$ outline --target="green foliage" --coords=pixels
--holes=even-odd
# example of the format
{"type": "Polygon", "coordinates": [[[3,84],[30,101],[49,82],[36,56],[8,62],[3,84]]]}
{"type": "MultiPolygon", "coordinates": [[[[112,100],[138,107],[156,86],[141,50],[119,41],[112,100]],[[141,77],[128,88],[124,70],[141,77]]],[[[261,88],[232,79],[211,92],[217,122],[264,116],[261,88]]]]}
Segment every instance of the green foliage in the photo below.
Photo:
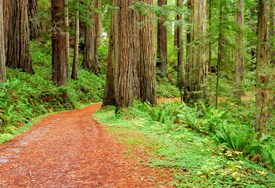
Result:
{"type": "MultiPolygon", "coordinates": [[[[261,160],[267,159],[263,155],[273,155],[273,163],[274,161],[274,144],[274,140],[269,137],[259,142],[255,141],[255,133],[253,133],[251,127],[241,124],[231,124],[225,119],[229,117],[226,113],[212,108],[206,108],[202,103],[196,107],[191,108],[182,103],[177,102],[173,103],[164,103],[160,104],[155,107],[145,103],[135,102],[133,107],[124,110],[119,114],[115,114],[113,108],[100,111],[95,114],[96,119],[114,129],[125,128],[138,133],[142,133],[146,138],[148,143],[153,143],[152,150],[150,154],[154,156],[150,160],[148,165],[159,168],[170,168],[174,173],[174,187],[275,187],[274,181],[275,175],[271,172],[257,164],[252,162],[245,157],[248,152],[249,148],[254,148],[251,154],[251,158],[260,153],[256,150],[260,149],[261,160]],[[266,154],[261,153],[266,151],[266,154]]],[[[270,167],[272,164],[265,161],[266,167],[270,167]]],[[[127,133],[123,135],[115,135],[124,137],[127,133]]],[[[129,144],[126,138],[125,144],[129,144]]],[[[124,140],[119,137],[118,140],[124,140]]]]}
{"type": "MultiPolygon", "coordinates": [[[[104,87],[104,76],[97,76],[81,69],[79,71],[79,79],[75,81],[70,81],[66,86],[56,87],[51,80],[51,60],[48,48],[48,44],[46,44],[42,47],[37,43],[32,43],[32,55],[33,65],[36,75],[30,75],[16,70],[8,69],[7,71],[8,75],[7,82],[0,85],[0,133],[16,135],[22,132],[20,127],[32,121],[32,119],[40,115],[57,111],[74,109],[93,102],[97,102],[102,99],[104,87]]],[[[5,141],[7,137],[4,135],[2,141],[5,141]]]]}

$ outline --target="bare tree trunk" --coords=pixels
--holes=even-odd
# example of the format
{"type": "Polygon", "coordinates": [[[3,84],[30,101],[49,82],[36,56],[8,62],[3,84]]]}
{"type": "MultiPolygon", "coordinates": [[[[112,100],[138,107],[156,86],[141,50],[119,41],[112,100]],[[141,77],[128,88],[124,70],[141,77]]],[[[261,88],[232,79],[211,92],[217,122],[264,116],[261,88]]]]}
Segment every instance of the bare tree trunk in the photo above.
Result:
{"type": "Polygon", "coordinates": [[[205,95],[204,90],[206,78],[208,74],[208,61],[207,57],[208,55],[205,42],[204,41],[206,29],[206,20],[207,16],[206,7],[206,0],[189,0],[188,5],[191,15],[189,19],[190,27],[187,34],[187,53],[186,72],[185,95],[185,100],[188,102],[195,102],[199,98],[203,97],[205,95]]]}
{"type": "Polygon", "coordinates": [[[95,23],[95,27],[97,39],[97,47],[100,47],[102,42],[102,15],[101,11],[102,7],[102,3],[101,0],[94,0],[94,5],[96,9],[95,18],[94,16],[95,23]]]}
{"type": "Polygon", "coordinates": [[[241,83],[243,79],[244,69],[244,51],[243,36],[244,16],[244,0],[238,0],[237,9],[236,24],[238,25],[238,29],[236,35],[236,44],[235,57],[236,61],[235,72],[235,80],[236,84],[235,97],[240,104],[241,100],[241,96],[242,94],[241,87],[241,83]]]}
{"type": "MultiPolygon", "coordinates": [[[[177,25],[179,26],[175,29],[177,30],[176,33],[177,34],[176,39],[177,45],[176,43],[177,49],[177,53],[178,59],[177,57],[178,65],[178,74],[177,83],[179,90],[180,88],[181,96],[181,100],[183,101],[184,80],[185,78],[184,79],[185,73],[184,62],[183,39],[183,26],[181,25],[177,25]]],[[[179,8],[183,8],[183,0],[177,0],[177,7],[179,8]]],[[[182,22],[183,16],[181,15],[177,15],[177,20],[178,22],[182,22]]]]}
{"type": "MultiPolygon", "coordinates": [[[[78,78],[78,66],[79,50],[79,33],[80,35],[79,26],[79,12],[77,9],[75,12],[75,25],[74,23],[75,29],[75,35],[74,52],[74,56],[72,69],[72,73],[71,77],[73,80],[77,80],[78,78]]],[[[77,4],[79,4],[79,0],[75,0],[77,4]]]]}
{"type": "Polygon", "coordinates": [[[36,39],[39,35],[40,30],[41,28],[41,24],[38,18],[37,19],[38,13],[38,7],[37,0],[28,0],[28,10],[29,22],[30,32],[30,36],[31,40],[36,39]]]}
{"type": "Polygon", "coordinates": [[[268,113],[269,98],[269,94],[267,86],[268,80],[268,74],[266,71],[268,67],[268,42],[267,44],[268,38],[268,22],[269,4],[267,0],[259,0],[258,22],[257,39],[257,69],[256,92],[256,101],[258,109],[258,110],[256,114],[256,120],[255,131],[259,133],[257,138],[262,138],[263,134],[267,134],[267,123],[269,114],[268,113]]]}
{"type": "Polygon", "coordinates": [[[51,11],[52,13],[52,45],[52,78],[53,82],[59,86],[67,84],[68,78],[69,61],[68,59],[67,36],[65,20],[66,19],[65,14],[65,1],[63,0],[53,0],[51,1],[52,5],[51,11]]]}
{"type": "Polygon", "coordinates": [[[222,55],[223,49],[223,29],[222,31],[223,25],[223,1],[220,1],[219,18],[219,29],[218,46],[218,53],[217,66],[216,83],[216,109],[218,109],[219,101],[219,85],[220,71],[220,67],[223,59],[222,55]]]}
{"type": "Polygon", "coordinates": [[[131,105],[133,101],[133,66],[134,62],[133,60],[135,49],[134,51],[133,37],[133,33],[135,33],[133,25],[135,22],[135,12],[128,7],[132,5],[133,0],[126,1],[124,0],[119,0],[120,11],[118,15],[119,30],[118,41],[119,50],[118,72],[118,76],[117,95],[116,99],[117,103],[117,110],[123,107],[127,107],[131,105]]]}
{"type": "MultiPolygon", "coordinates": [[[[119,25],[118,18],[118,13],[114,10],[111,15],[111,26],[110,30],[109,47],[107,65],[106,86],[104,94],[103,103],[104,104],[101,106],[116,105],[117,84],[118,68],[118,58],[119,54],[118,47],[118,23],[119,25]]],[[[118,0],[112,0],[112,4],[111,5],[115,7],[118,5],[118,0]]]]}
{"type": "Polygon", "coordinates": [[[7,49],[8,35],[9,21],[10,13],[9,15],[10,0],[2,0],[3,2],[3,20],[4,20],[6,24],[4,24],[4,32],[3,30],[4,34],[5,50],[5,54],[7,53],[7,49]]]}
{"type": "Polygon", "coordinates": [[[6,62],[8,67],[13,68],[17,68],[23,71],[24,72],[33,73],[32,65],[30,56],[29,39],[28,15],[28,1],[26,0],[13,0],[15,1],[10,1],[10,7],[9,11],[10,15],[9,21],[8,38],[7,57],[7,61],[6,62]]]}
{"type": "Polygon", "coordinates": [[[209,19],[208,17],[209,21],[209,33],[210,37],[209,44],[209,53],[208,51],[209,55],[208,53],[209,58],[208,63],[208,72],[210,73],[212,72],[211,68],[212,70],[211,66],[212,68],[212,14],[213,0],[209,0],[209,19]]]}
{"type": "MultiPolygon", "coordinates": [[[[165,24],[164,26],[166,19],[167,21],[167,16],[164,16],[160,15],[158,19],[158,26],[157,33],[158,31],[157,38],[157,67],[159,76],[166,77],[167,67],[167,30],[165,24]]],[[[158,0],[158,6],[168,5],[167,4],[167,0],[158,0]]]]}
{"type": "Polygon", "coordinates": [[[3,17],[4,13],[3,15],[3,9],[4,9],[3,5],[3,1],[0,1],[0,83],[6,81],[5,58],[5,51],[4,34],[3,17]]]}
{"type": "Polygon", "coordinates": [[[82,67],[87,70],[94,72],[95,74],[99,74],[100,73],[100,69],[98,60],[97,49],[97,41],[95,16],[94,10],[92,10],[92,6],[90,6],[91,18],[92,26],[88,26],[86,23],[85,30],[85,47],[83,56],[83,60],[82,67]]]}
{"type": "MultiPolygon", "coordinates": [[[[155,41],[154,34],[154,16],[151,12],[147,15],[141,15],[140,17],[142,25],[141,24],[140,33],[140,58],[140,76],[141,100],[145,102],[149,102],[152,104],[156,104],[155,78],[156,70],[154,52],[154,45],[155,41]]],[[[153,5],[153,0],[144,0],[144,2],[150,5],[153,5]]]]}

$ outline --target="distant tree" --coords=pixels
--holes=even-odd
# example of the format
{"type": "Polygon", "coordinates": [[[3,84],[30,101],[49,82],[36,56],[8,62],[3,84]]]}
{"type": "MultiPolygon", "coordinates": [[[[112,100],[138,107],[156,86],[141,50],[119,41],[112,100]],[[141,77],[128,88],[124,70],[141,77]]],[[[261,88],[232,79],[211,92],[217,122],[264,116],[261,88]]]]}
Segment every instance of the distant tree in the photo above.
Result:
{"type": "Polygon", "coordinates": [[[256,92],[256,100],[258,111],[257,109],[256,115],[256,119],[255,130],[259,133],[257,138],[262,138],[263,134],[267,134],[267,124],[269,113],[268,114],[269,98],[269,93],[267,85],[268,83],[268,61],[268,22],[269,4],[268,0],[259,0],[258,22],[257,39],[257,69],[256,92]]]}
{"type": "Polygon", "coordinates": [[[30,37],[32,40],[37,38],[39,35],[40,30],[41,28],[41,24],[37,16],[38,16],[38,7],[37,0],[28,0],[28,11],[29,21],[30,33],[30,37]]]}
{"type": "Polygon", "coordinates": [[[5,48],[6,53],[7,51],[7,47],[8,35],[9,19],[9,12],[10,0],[2,0],[3,2],[3,18],[6,24],[4,24],[4,34],[5,48]]]}
{"type": "MultiPolygon", "coordinates": [[[[79,50],[79,37],[80,33],[79,24],[79,12],[77,9],[75,12],[74,25],[75,31],[74,50],[74,56],[72,69],[72,73],[71,77],[73,80],[77,80],[78,78],[78,66],[79,50]]],[[[75,0],[76,4],[79,5],[79,0],[75,0]]]]}
{"type": "Polygon", "coordinates": [[[235,68],[235,80],[236,84],[235,97],[240,104],[241,100],[241,89],[240,85],[243,79],[244,69],[244,47],[243,40],[244,34],[243,30],[244,24],[244,0],[238,0],[237,2],[237,6],[236,25],[238,26],[236,34],[236,42],[235,59],[236,63],[235,68]]]}
{"type": "Polygon", "coordinates": [[[94,15],[95,29],[97,41],[97,47],[101,46],[102,40],[102,15],[101,11],[102,7],[102,0],[94,0],[95,16],[94,15]]]}
{"type": "MultiPolygon", "coordinates": [[[[116,101],[118,74],[118,53],[119,55],[118,46],[118,31],[119,33],[118,16],[119,16],[118,11],[112,11],[111,16],[111,22],[109,38],[109,46],[107,64],[107,65],[106,85],[105,89],[103,101],[103,105],[101,106],[116,105],[116,101]]],[[[118,7],[118,0],[112,0],[110,4],[114,7],[118,7]]]]}
{"type": "MultiPolygon", "coordinates": [[[[181,13],[179,13],[176,18],[179,23],[177,27],[175,27],[177,36],[175,36],[176,40],[175,39],[177,51],[177,56],[178,72],[177,85],[181,92],[181,100],[183,100],[183,96],[184,84],[185,69],[184,64],[184,56],[183,33],[183,24],[182,26],[183,17],[181,13]]],[[[183,8],[183,0],[177,0],[177,7],[179,8],[183,8]]]]}
{"type": "Polygon", "coordinates": [[[28,1],[26,0],[12,0],[14,1],[10,1],[9,11],[10,15],[9,20],[8,37],[7,52],[7,56],[6,65],[11,68],[15,68],[19,69],[24,72],[33,73],[32,65],[30,56],[29,37],[28,13],[28,1]]]}
{"type": "Polygon", "coordinates": [[[188,0],[188,7],[191,14],[189,18],[189,22],[190,26],[187,32],[187,50],[186,71],[185,94],[185,100],[188,102],[193,102],[204,95],[204,85],[206,81],[206,77],[208,74],[208,57],[206,46],[204,41],[206,32],[206,22],[207,16],[206,7],[206,0],[202,0],[196,1],[192,0],[188,0]]]}
{"type": "Polygon", "coordinates": [[[89,12],[88,14],[90,17],[90,23],[85,23],[85,44],[83,58],[82,67],[85,69],[95,73],[98,74],[100,73],[100,69],[99,64],[97,50],[98,48],[97,41],[95,15],[94,4],[98,1],[93,1],[93,4],[87,5],[89,8],[88,7],[89,12]]]}
{"type": "Polygon", "coordinates": [[[0,82],[5,82],[6,78],[5,63],[5,51],[4,34],[3,17],[4,14],[3,13],[3,1],[0,1],[0,82]]]}
{"type": "MultiPolygon", "coordinates": [[[[158,19],[157,36],[157,66],[158,72],[160,76],[166,76],[167,68],[167,30],[165,24],[166,19],[167,21],[167,16],[160,15],[158,19]]],[[[167,4],[167,0],[158,0],[158,6],[168,5],[167,4]]]]}
{"type": "Polygon", "coordinates": [[[69,67],[68,50],[67,37],[65,19],[65,1],[63,0],[52,0],[51,2],[52,22],[52,79],[55,84],[59,86],[67,84],[69,72],[68,71],[69,67]]]}
{"type": "MultiPolygon", "coordinates": [[[[154,15],[153,13],[149,13],[146,15],[140,15],[141,24],[140,29],[140,84],[140,96],[141,100],[145,102],[149,102],[152,104],[156,104],[156,90],[155,92],[156,83],[155,79],[156,73],[156,69],[154,53],[155,34],[154,27],[154,15]]],[[[149,5],[153,5],[154,1],[152,0],[144,0],[143,2],[149,5]]]]}

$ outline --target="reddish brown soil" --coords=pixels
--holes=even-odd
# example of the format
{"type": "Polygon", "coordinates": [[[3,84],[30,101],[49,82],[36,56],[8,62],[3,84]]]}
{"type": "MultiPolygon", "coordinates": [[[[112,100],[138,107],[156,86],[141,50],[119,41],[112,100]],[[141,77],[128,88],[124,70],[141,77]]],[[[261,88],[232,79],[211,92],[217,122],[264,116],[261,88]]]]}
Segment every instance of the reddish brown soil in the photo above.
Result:
{"type": "Polygon", "coordinates": [[[130,158],[125,155],[127,147],[116,142],[113,136],[105,132],[103,126],[92,119],[91,114],[100,108],[100,104],[96,104],[82,109],[52,115],[44,118],[27,132],[4,144],[0,145],[0,187],[5,188],[28,187],[43,187],[47,188],[58,187],[86,187],[90,188],[95,187],[123,187],[172,187],[168,184],[162,182],[172,177],[168,171],[162,171],[144,166],[139,162],[140,156],[130,158]]]}

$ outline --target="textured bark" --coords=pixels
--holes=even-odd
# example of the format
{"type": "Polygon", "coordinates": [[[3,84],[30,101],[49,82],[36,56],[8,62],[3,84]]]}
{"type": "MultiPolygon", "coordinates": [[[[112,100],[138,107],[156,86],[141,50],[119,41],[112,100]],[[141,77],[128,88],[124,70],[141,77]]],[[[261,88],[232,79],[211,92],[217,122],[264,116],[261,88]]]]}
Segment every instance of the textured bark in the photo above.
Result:
{"type": "Polygon", "coordinates": [[[82,67],[85,69],[95,73],[95,74],[99,74],[100,73],[100,69],[98,60],[97,49],[97,42],[96,27],[96,23],[94,17],[95,19],[95,13],[93,9],[92,11],[92,6],[90,6],[91,18],[90,18],[92,23],[89,27],[89,25],[85,25],[85,46],[84,50],[82,67]]]}
{"type": "Polygon", "coordinates": [[[10,1],[9,11],[10,15],[9,20],[8,39],[7,52],[7,59],[6,63],[8,67],[13,68],[17,68],[23,71],[24,72],[33,73],[32,65],[30,57],[29,40],[28,14],[28,1],[26,0],[13,0],[15,1],[10,1]]]}
{"type": "MultiPolygon", "coordinates": [[[[74,50],[74,56],[72,69],[72,73],[71,77],[73,80],[77,80],[78,78],[78,66],[79,50],[79,36],[80,32],[79,27],[79,12],[80,11],[76,10],[75,15],[75,20],[74,25],[75,29],[75,33],[74,50]]],[[[78,3],[79,3],[79,0],[74,0],[78,3]]]]}
{"type": "Polygon", "coordinates": [[[236,35],[236,43],[235,58],[236,62],[235,69],[235,75],[236,89],[234,93],[235,95],[235,97],[240,104],[241,100],[241,96],[242,92],[241,90],[241,86],[240,86],[243,79],[244,69],[244,48],[243,39],[244,15],[244,0],[238,0],[237,9],[236,24],[238,27],[238,29],[236,35]]]}
{"type": "Polygon", "coordinates": [[[3,17],[4,13],[3,15],[3,1],[0,1],[0,83],[3,82],[7,81],[6,80],[5,62],[5,51],[4,34],[3,17]]]}
{"type": "Polygon", "coordinates": [[[257,138],[262,138],[263,134],[267,134],[268,109],[269,101],[269,94],[267,86],[268,80],[268,74],[266,70],[268,67],[268,20],[269,4],[267,0],[259,0],[258,22],[257,39],[257,69],[256,92],[256,101],[258,110],[256,114],[256,120],[255,131],[259,133],[257,138]]]}
{"type": "Polygon", "coordinates": [[[133,34],[135,33],[133,26],[135,22],[135,12],[128,7],[134,2],[131,0],[126,1],[124,0],[118,0],[120,9],[118,16],[119,30],[118,40],[118,44],[119,48],[118,49],[119,53],[118,58],[119,58],[118,65],[118,77],[117,94],[116,98],[117,104],[117,110],[121,108],[130,106],[133,102],[133,70],[134,48],[133,34]]]}
{"type": "Polygon", "coordinates": [[[217,66],[216,83],[216,99],[215,104],[217,109],[219,104],[219,102],[218,104],[219,92],[219,85],[220,71],[220,67],[223,59],[222,55],[223,49],[223,29],[222,31],[223,25],[223,3],[221,0],[220,4],[219,13],[219,28],[218,45],[218,51],[217,66]]]}
{"type": "Polygon", "coordinates": [[[210,37],[209,41],[209,45],[208,58],[209,58],[208,61],[208,73],[210,73],[213,71],[211,70],[212,64],[212,14],[213,0],[209,0],[209,9],[208,13],[209,13],[208,19],[209,25],[209,30],[208,32],[210,37]]]}
{"type": "MultiPolygon", "coordinates": [[[[158,19],[157,38],[157,67],[159,76],[166,77],[167,67],[167,30],[165,25],[164,25],[167,18],[166,16],[162,16],[160,15],[158,19]]],[[[158,0],[158,6],[168,5],[167,4],[167,0],[158,0]]]]}
{"type": "MultiPolygon", "coordinates": [[[[118,23],[118,13],[114,10],[111,15],[111,26],[110,30],[109,47],[107,65],[106,86],[104,94],[103,103],[102,107],[103,106],[114,105],[116,105],[117,84],[118,68],[118,53],[119,55],[118,46],[118,23]]],[[[118,0],[112,0],[112,6],[116,7],[118,2],[118,0]]]]}
{"type": "Polygon", "coordinates": [[[5,49],[6,54],[7,52],[7,47],[8,35],[9,19],[9,12],[10,0],[2,0],[3,6],[3,20],[4,20],[6,24],[4,24],[4,35],[5,49]]]}
{"type": "Polygon", "coordinates": [[[270,60],[271,66],[275,67],[275,41],[274,43],[275,39],[275,0],[270,0],[270,60]]]}
{"type": "MultiPolygon", "coordinates": [[[[141,100],[145,102],[149,102],[152,104],[156,104],[156,97],[155,84],[156,86],[155,78],[156,70],[154,54],[154,42],[155,44],[154,35],[154,16],[151,12],[147,15],[141,15],[140,18],[142,24],[140,30],[140,80],[140,86],[141,100]]],[[[144,2],[150,5],[153,5],[153,0],[144,0],[144,2]]]]}
{"type": "Polygon", "coordinates": [[[53,82],[59,86],[64,85],[67,83],[68,79],[69,71],[68,73],[69,65],[68,52],[67,35],[65,21],[65,1],[63,0],[53,0],[51,1],[52,5],[51,9],[52,15],[52,47],[52,78],[53,82]]]}
{"type": "Polygon", "coordinates": [[[37,0],[28,0],[28,14],[29,20],[30,36],[31,40],[36,39],[39,35],[40,30],[41,28],[41,24],[38,18],[37,19],[38,13],[38,7],[37,0]]]}
{"type": "Polygon", "coordinates": [[[94,0],[94,6],[96,10],[94,19],[95,21],[95,27],[97,39],[97,45],[98,47],[101,46],[102,40],[102,15],[101,11],[102,7],[102,3],[101,0],[94,0]]]}
{"type": "Polygon", "coordinates": [[[206,0],[188,0],[188,7],[191,13],[189,20],[190,26],[188,30],[187,37],[187,57],[186,68],[185,99],[188,102],[193,102],[205,95],[204,94],[204,86],[206,79],[207,74],[208,76],[208,64],[207,51],[206,46],[204,41],[206,28],[206,0]]]}
{"type": "MultiPolygon", "coordinates": [[[[184,62],[183,39],[183,26],[181,25],[177,25],[179,26],[175,29],[177,30],[176,33],[177,34],[176,39],[177,45],[176,43],[177,50],[178,72],[177,85],[181,92],[181,100],[183,100],[183,96],[182,93],[184,89],[184,79],[185,73],[184,62]]],[[[183,8],[183,0],[177,0],[177,7],[179,8],[183,8]]],[[[183,18],[183,16],[181,15],[177,15],[177,21],[182,22],[183,18]]]]}

